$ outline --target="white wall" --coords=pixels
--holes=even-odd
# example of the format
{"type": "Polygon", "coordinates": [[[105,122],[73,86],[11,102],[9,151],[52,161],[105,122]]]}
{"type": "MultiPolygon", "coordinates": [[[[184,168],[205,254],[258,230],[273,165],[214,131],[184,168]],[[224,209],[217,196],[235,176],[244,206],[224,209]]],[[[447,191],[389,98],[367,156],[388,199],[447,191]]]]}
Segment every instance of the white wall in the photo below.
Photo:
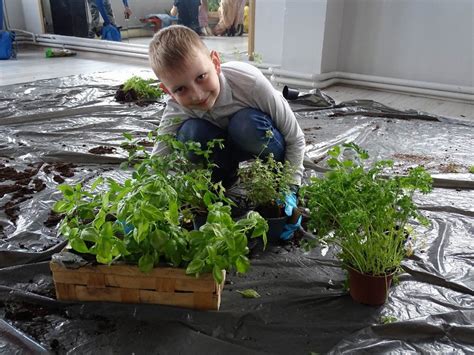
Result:
{"type": "Polygon", "coordinates": [[[343,25],[344,4],[345,0],[330,0],[327,4],[323,46],[321,56],[321,65],[320,72],[329,72],[338,70],[338,60],[341,36],[343,25]]]}
{"type": "Polygon", "coordinates": [[[279,0],[277,8],[272,8],[266,0],[258,0],[256,11],[256,51],[263,56],[263,61],[279,64],[285,69],[309,73],[317,73],[333,71],[344,71],[354,73],[466,86],[474,86],[474,0],[279,0]],[[275,29],[275,23],[282,24],[284,31],[280,58],[278,42],[282,37],[275,29]]]}
{"type": "Polygon", "coordinates": [[[23,14],[25,21],[25,30],[29,32],[36,33],[44,33],[45,31],[43,20],[43,16],[42,5],[40,0],[21,0],[23,10],[23,14]]]}
{"type": "Polygon", "coordinates": [[[321,56],[323,45],[326,21],[326,9],[328,0],[286,0],[286,6],[284,18],[285,29],[283,47],[283,54],[281,64],[285,69],[307,72],[320,73],[321,65],[321,56]]]}
{"type": "Polygon", "coordinates": [[[5,18],[8,22],[9,28],[25,29],[25,21],[23,13],[23,9],[22,2],[18,0],[4,0],[5,12],[4,14],[5,18]]]}
{"type": "Polygon", "coordinates": [[[281,63],[282,57],[284,30],[285,32],[285,25],[284,21],[286,0],[257,0],[256,12],[255,35],[255,52],[263,55],[263,61],[266,63],[281,63]]]}
{"type": "Polygon", "coordinates": [[[473,30],[474,12],[474,0],[346,0],[344,5],[343,24],[338,61],[338,69],[342,71],[440,83],[473,86],[473,67],[474,63],[473,50],[474,34],[473,30]]]}

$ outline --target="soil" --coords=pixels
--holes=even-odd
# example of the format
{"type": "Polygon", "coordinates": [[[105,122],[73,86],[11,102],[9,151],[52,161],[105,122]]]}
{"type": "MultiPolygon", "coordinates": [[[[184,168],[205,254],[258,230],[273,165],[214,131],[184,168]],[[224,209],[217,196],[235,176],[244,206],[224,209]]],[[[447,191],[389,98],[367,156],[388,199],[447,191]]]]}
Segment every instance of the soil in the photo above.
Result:
{"type": "Polygon", "coordinates": [[[439,167],[439,171],[442,173],[459,173],[467,169],[465,166],[459,164],[453,163],[449,163],[445,164],[440,164],[439,167]]]}
{"type": "MultiPolygon", "coordinates": [[[[55,171],[61,175],[54,174],[53,180],[59,183],[64,182],[64,178],[74,176],[74,170],[75,166],[73,164],[61,163],[45,164],[41,162],[29,164],[23,171],[7,166],[3,163],[0,163],[0,179],[6,183],[0,184],[0,197],[3,197],[7,194],[11,194],[10,199],[1,207],[11,222],[15,225],[20,209],[20,204],[29,199],[36,193],[45,189],[46,185],[44,181],[36,176],[42,167],[45,174],[50,174],[55,171]]],[[[3,227],[0,231],[3,235],[3,227]]]]}
{"type": "Polygon", "coordinates": [[[123,90],[123,85],[120,85],[115,94],[115,99],[117,102],[124,103],[134,103],[139,106],[147,106],[151,104],[157,102],[154,100],[150,100],[139,98],[135,90],[131,89],[126,91],[123,90]]]}
{"type": "Polygon", "coordinates": [[[305,132],[310,132],[314,130],[319,130],[323,128],[319,126],[314,126],[316,127],[307,127],[302,130],[305,132]]]}
{"type": "Polygon", "coordinates": [[[407,154],[397,153],[393,155],[393,157],[398,159],[414,163],[419,164],[427,163],[433,160],[432,158],[426,156],[411,154],[407,154]]]}
{"type": "Polygon", "coordinates": [[[89,153],[94,154],[100,155],[105,154],[112,154],[116,152],[116,149],[113,147],[102,146],[98,146],[98,147],[93,148],[88,151],[89,153]]]}
{"type": "Polygon", "coordinates": [[[60,214],[55,212],[51,210],[47,220],[44,223],[45,226],[50,228],[54,227],[63,219],[64,215],[65,214],[60,214]]]}

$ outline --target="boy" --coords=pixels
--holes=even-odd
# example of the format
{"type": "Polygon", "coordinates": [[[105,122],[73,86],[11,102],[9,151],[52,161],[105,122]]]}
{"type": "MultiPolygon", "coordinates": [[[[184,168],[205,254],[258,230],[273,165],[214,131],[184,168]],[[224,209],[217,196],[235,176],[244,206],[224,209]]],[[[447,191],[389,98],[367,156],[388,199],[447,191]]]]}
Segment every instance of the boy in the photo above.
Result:
{"type": "MultiPolygon", "coordinates": [[[[296,169],[294,180],[296,187],[301,184],[305,143],[304,135],[288,103],[279,92],[274,89],[270,83],[258,69],[249,64],[238,62],[229,62],[221,65],[218,53],[214,51],[210,52],[196,33],[187,27],[176,25],[161,30],[154,36],[149,48],[149,56],[152,69],[160,80],[162,89],[171,96],[168,102],[158,129],[159,134],[174,134],[179,141],[195,141],[206,147],[208,141],[215,139],[224,139],[225,148],[221,150],[217,149],[213,152],[212,159],[217,166],[213,172],[213,180],[222,182],[225,187],[230,187],[237,177],[238,163],[258,156],[264,157],[272,153],[277,161],[288,160],[296,169]]],[[[287,198],[287,214],[291,215],[292,207],[296,207],[296,198],[294,195],[287,198]]],[[[166,154],[167,146],[162,142],[153,148],[153,154],[166,154]]],[[[294,225],[293,230],[283,239],[289,239],[299,225],[294,225]]]]}

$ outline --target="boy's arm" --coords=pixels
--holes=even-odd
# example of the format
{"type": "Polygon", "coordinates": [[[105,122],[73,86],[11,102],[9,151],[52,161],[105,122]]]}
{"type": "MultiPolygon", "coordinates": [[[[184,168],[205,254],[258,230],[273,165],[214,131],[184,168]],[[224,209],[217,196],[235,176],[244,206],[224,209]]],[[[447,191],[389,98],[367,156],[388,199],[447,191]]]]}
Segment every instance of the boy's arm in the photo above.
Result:
{"type": "MultiPolygon", "coordinates": [[[[179,128],[184,120],[183,118],[187,116],[179,107],[174,101],[169,100],[165,109],[162,116],[158,129],[158,135],[168,135],[175,136],[179,128]]],[[[163,142],[159,141],[154,147],[152,151],[152,155],[158,154],[159,155],[163,155],[168,154],[170,150],[167,144],[163,142]]]]}
{"type": "Polygon", "coordinates": [[[257,76],[254,92],[255,103],[260,110],[270,115],[279,131],[281,132],[285,139],[286,146],[285,159],[291,163],[296,169],[294,180],[297,185],[301,184],[304,169],[303,164],[305,149],[305,137],[303,132],[296,119],[295,115],[285,98],[275,89],[264,75],[260,72],[257,76]]]}

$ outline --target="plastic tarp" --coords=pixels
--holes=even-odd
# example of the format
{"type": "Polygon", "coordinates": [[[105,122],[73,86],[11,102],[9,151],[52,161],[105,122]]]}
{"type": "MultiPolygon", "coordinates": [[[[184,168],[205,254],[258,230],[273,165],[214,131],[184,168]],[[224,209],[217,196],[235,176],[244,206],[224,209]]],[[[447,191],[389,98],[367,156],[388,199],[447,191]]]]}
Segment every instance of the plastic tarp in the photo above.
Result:
{"type": "MultiPolygon", "coordinates": [[[[417,204],[432,223],[427,230],[414,225],[417,234],[415,254],[405,261],[398,283],[392,286],[386,304],[377,308],[354,303],[344,287],[345,275],[331,249],[318,248],[306,253],[293,243],[273,247],[252,257],[250,272],[245,275],[228,274],[219,311],[200,311],[156,305],[89,302],[60,302],[55,299],[54,286],[48,263],[52,255],[64,247],[65,242],[57,233],[57,221],[50,214],[51,206],[60,196],[57,184],[85,181],[97,176],[124,176],[118,165],[128,154],[119,145],[124,141],[123,132],[144,136],[158,125],[164,105],[161,101],[148,106],[116,103],[114,97],[117,87],[130,76],[128,72],[113,72],[46,80],[0,88],[0,315],[0,353],[21,353],[182,354],[228,354],[391,353],[474,353],[474,208],[473,175],[468,168],[474,164],[474,121],[458,120],[415,111],[398,111],[372,101],[359,100],[337,104],[322,92],[316,91],[300,96],[292,104],[307,138],[306,176],[324,172],[324,157],[329,147],[347,141],[354,141],[369,151],[372,159],[393,159],[398,172],[403,172],[411,166],[422,164],[436,179],[437,186],[430,195],[416,196],[417,204]],[[255,289],[262,297],[254,299],[245,299],[236,290],[255,289]],[[93,153],[101,146],[106,154],[93,153]]],[[[151,76],[150,72],[137,72],[138,76],[151,76]]]]}

